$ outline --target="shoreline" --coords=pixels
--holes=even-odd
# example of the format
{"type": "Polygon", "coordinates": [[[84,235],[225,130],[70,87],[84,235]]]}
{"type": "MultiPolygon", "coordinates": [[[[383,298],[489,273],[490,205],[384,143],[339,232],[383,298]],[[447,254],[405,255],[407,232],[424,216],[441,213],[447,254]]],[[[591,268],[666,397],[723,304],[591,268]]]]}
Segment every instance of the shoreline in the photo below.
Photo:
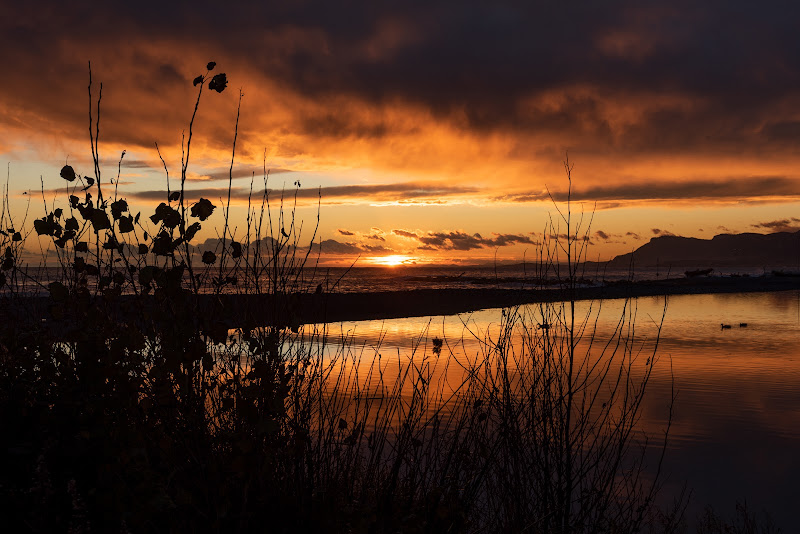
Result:
{"type": "MultiPolygon", "coordinates": [[[[277,325],[292,328],[305,324],[313,324],[451,315],[495,308],[504,308],[536,303],[568,301],[571,295],[568,288],[518,289],[482,288],[464,289],[415,289],[411,290],[349,293],[299,293],[274,296],[241,294],[199,295],[196,302],[197,320],[203,324],[230,329],[277,325]]],[[[751,277],[704,277],[622,282],[601,286],[576,287],[572,296],[576,301],[701,294],[746,293],[800,290],[800,276],[773,276],[751,277]]],[[[126,316],[142,313],[152,317],[159,316],[157,309],[170,304],[171,298],[154,295],[142,299],[123,294],[110,300],[100,297],[84,303],[126,316]]],[[[57,330],[69,329],[69,320],[56,320],[52,314],[53,300],[49,297],[24,297],[0,310],[0,320],[7,314],[23,315],[57,330]]]]}
{"type": "MultiPolygon", "coordinates": [[[[569,289],[554,288],[538,289],[501,289],[478,288],[474,289],[423,289],[366,293],[325,294],[325,308],[321,310],[304,306],[303,318],[312,319],[303,322],[312,323],[390,319],[398,318],[451,315],[487,309],[510,307],[521,305],[570,300],[569,289]]],[[[722,277],[680,278],[651,281],[622,282],[604,286],[576,288],[574,294],[575,301],[701,294],[746,293],[800,290],[800,277],[761,276],[757,277],[722,277]]]]}
{"type": "MultiPolygon", "coordinates": [[[[266,324],[274,324],[273,318],[279,318],[289,310],[292,318],[277,321],[286,326],[307,324],[451,315],[487,309],[570,300],[569,290],[558,288],[532,289],[510,289],[476,288],[472,289],[420,289],[366,293],[299,294],[279,297],[244,295],[223,295],[218,298],[207,296],[209,311],[224,317],[226,321],[237,326],[247,323],[247,317],[262,316],[266,324]]],[[[800,277],[761,276],[757,277],[720,277],[680,278],[651,281],[621,282],[604,286],[576,288],[574,294],[575,301],[700,294],[744,293],[800,290],[800,277]]]]}

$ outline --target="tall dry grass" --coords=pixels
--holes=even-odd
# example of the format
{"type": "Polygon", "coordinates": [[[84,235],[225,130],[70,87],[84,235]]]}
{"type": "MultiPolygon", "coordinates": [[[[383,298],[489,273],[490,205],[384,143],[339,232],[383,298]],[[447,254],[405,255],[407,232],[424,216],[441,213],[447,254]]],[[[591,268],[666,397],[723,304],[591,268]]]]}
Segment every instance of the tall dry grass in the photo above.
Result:
{"type": "MultiPolygon", "coordinates": [[[[0,496],[6,520],[18,531],[183,532],[635,532],[647,527],[665,532],[676,530],[681,512],[661,513],[653,506],[660,479],[660,454],[647,466],[649,439],[655,439],[661,452],[667,433],[646,437],[638,425],[650,375],[658,360],[655,351],[645,357],[634,351],[634,312],[628,306],[611,338],[600,344],[592,328],[598,310],[577,317],[574,297],[588,230],[568,205],[549,223],[536,266],[536,280],[555,280],[564,290],[564,302],[504,310],[498,336],[481,339],[478,353],[460,355],[455,341],[423,336],[407,359],[389,364],[380,357],[381,347],[359,347],[347,335],[333,339],[324,325],[303,325],[296,307],[310,269],[316,229],[304,237],[291,195],[272,200],[264,170],[264,195],[250,197],[245,231],[236,236],[229,221],[229,196],[217,249],[199,252],[192,242],[216,206],[204,198],[191,205],[184,199],[194,126],[204,89],[223,92],[228,80],[211,65],[195,81],[198,91],[184,146],[179,189],[170,192],[150,217],[139,217],[118,193],[119,174],[106,185],[100,171],[99,126],[102,85],[95,100],[90,76],[90,137],[94,167],[88,178],[65,166],[61,176],[71,185],[66,208],[49,207],[26,233],[2,205],[0,245],[4,251],[0,338],[0,406],[3,454],[0,470],[0,496]],[[50,241],[59,266],[57,279],[46,281],[47,297],[29,298],[29,284],[45,285],[21,261],[24,242],[35,233],[50,241]]],[[[232,146],[231,179],[238,131],[238,111],[232,146]]]]}

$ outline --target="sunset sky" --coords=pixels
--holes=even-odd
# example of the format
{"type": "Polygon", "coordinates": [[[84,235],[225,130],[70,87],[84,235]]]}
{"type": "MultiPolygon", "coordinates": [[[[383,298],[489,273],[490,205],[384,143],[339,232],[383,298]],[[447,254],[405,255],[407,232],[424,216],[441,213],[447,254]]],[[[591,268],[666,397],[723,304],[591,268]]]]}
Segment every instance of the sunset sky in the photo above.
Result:
{"type": "MultiPolygon", "coordinates": [[[[468,262],[519,259],[534,252],[554,205],[566,197],[565,157],[573,166],[574,209],[593,212],[590,259],[609,259],[667,233],[708,239],[719,233],[800,230],[800,4],[785,2],[627,2],[336,2],[311,0],[302,2],[6,2],[0,18],[0,55],[4,72],[0,90],[0,161],[7,170],[12,214],[18,220],[42,216],[42,186],[48,203],[66,206],[65,184],[58,171],[67,162],[80,174],[92,174],[88,129],[88,64],[91,60],[96,95],[102,80],[100,151],[104,182],[116,177],[119,155],[124,149],[119,192],[144,215],[166,197],[166,177],[153,143],[160,145],[174,190],[180,175],[181,135],[187,131],[198,88],[191,84],[211,60],[230,82],[223,94],[204,90],[195,126],[187,198],[204,197],[219,205],[227,187],[239,88],[243,94],[233,179],[233,219],[242,234],[251,179],[258,194],[262,190],[265,161],[273,196],[300,183],[298,216],[304,220],[304,239],[310,239],[321,194],[319,241],[325,262],[343,262],[359,256],[361,265],[392,255],[412,261],[468,262]]],[[[217,236],[208,224],[199,241],[217,236]]],[[[220,225],[220,209],[209,222],[220,225]]]]}

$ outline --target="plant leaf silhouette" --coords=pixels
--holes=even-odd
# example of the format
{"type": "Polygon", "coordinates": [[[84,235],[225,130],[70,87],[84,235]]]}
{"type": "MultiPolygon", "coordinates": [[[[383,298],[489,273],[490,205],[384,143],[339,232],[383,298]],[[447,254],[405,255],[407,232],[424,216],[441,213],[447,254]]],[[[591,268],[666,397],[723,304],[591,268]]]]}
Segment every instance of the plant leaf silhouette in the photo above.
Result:
{"type": "Polygon", "coordinates": [[[119,231],[122,233],[128,233],[134,230],[134,225],[132,216],[126,216],[120,217],[119,222],[119,231]]]}
{"type": "Polygon", "coordinates": [[[167,256],[171,256],[173,250],[172,243],[172,239],[168,232],[163,230],[153,239],[152,252],[157,255],[167,256]]]}
{"type": "Polygon", "coordinates": [[[215,207],[210,201],[202,197],[198,202],[191,207],[190,212],[191,216],[199,218],[201,221],[205,221],[214,211],[215,207]]]}
{"type": "Polygon", "coordinates": [[[60,172],[60,176],[64,179],[70,182],[74,181],[76,179],[76,175],[74,169],[70,165],[65,165],[60,172]]]}
{"type": "Polygon", "coordinates": [[[138,275],[139,283],[143,286],[148,286],[161,271],[160,268],[153,266],[146,266],[140,270],[138,275]]]}
{"type": "Polygon", "coordinates": [[[166,228],[175,228],[180,222],[180,215],[178,211],[170,207],[165,203],[161,202],[156,209],[154,214],[150,218],[152,222],[156,224],[161,220],[166,228]]]}
{"type": "Polygon", "coordinates": [[[56,301],[62,301],[66,300],[69,296],[69,291],[65,285],[60,282],[55,281],[50,283],[48,287],[51,297],[56,301]]]}
{"type": "Polygon", "coordinates": [[[124,199],[120,199],[110,204],[112,216],[115,220],[120,218],[122,213],[128,210],[128,204],[124,199]]]}
{"type": "Polygon", "coordinates": [[[14,267],[14,260],[13,253],[10,247],[7,247],[4,259],[1,266],[2,270],[8,270],[14,267]]]}
{"type": "Polygon", "coordinates": [[[186,228],[185,235],[185,241],[190,241],[200,229],[201,227],[200,223],[196,222],[186,228]]]}
{"type": "Polygon", "coordinates": [[[55,235],[57,224],[53,219],[51,214],[51,216],[41,218],[34,221],[34,228],[38,235],[48,235],[52,236],[55,235]]]}
{"type": "Polygon", "coordinates": [[[227,85],[227,79],[225,73],[219,73],[213,77],[209,83],[209,89],[216,91],[220,93],[226,89],[227,85]]]}
{"type": "Polygon", "coordinates": [[[107,214],[103,210],[99,209],[94,209],[91,216],[91,221],[93,228],[97,231],[110,228],[111,224],[107,214]]]}

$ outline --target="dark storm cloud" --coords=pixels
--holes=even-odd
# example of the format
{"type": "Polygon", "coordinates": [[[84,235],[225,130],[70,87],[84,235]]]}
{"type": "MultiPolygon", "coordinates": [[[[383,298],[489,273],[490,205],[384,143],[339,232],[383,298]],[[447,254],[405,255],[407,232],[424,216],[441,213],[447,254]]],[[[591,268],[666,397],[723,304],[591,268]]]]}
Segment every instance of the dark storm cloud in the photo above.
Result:
{"type": "Polygon", "coordinates": [[[416,233],[409,231],[401,229],[395,229],[391,231],[396,235],[403,237],[415,239],[418,239],[419,237],[416,233]]]}
{"type": "MultiPolygon", "coordinates": [[[[699,180],[680,182],[639,182],[603,187],[595,187],[572,191],[570,200],[577,201],[666,200],[699,199],[716,199],[758,197],[798,197],[798,189],[793,179],[781,176],[746,176],[715,180],[699,180]]],[[[539,192],[519,193],[495,197],[500,201],[523,202],[546,200],[567,201],[566,191],[539,192]]]]}
{"type": "Polygon", "coordinates": [[[656,228],[652,228],[651,230],[654,235],[659,236],[674,236],[675,234],[668,230],[656,228]]]}
{"type": "Polygon", "coordinates": [[[797,143],[800,139],[800,121],[789,121],[783,120],[767,124],[763,127],[761,131],[767,141],[776,142],[797,143]]]}
{"type": "MultiPolygon", "coordinates": [[[[243,168],[236,166],[232,172],[228,169],[210,172],[197,176],[189,177],[190,180],[224,180],[246,178],[254,178],[261,179],[264,175],[264,170],[261,168],[243,168]]],[[[292,170],[280,168],[268,169],[269,175],[288,173],[294,172],[292,170]]]]}
{"type": "Polygon", "coordinates": [[[122,169],[138,169],[142,168],[144,169],[153,168],[153,163],[147,160],[123,158],[121,165],[122,169]]]}
{"type": "Polygon", "coordinates": [[[756,223],[751,225],[754,228],[770,230],[772,232],[796,232],[800,227],[800,219],[793,217],[790,218],[770,221],[756,223]]]}
{"type": "Polygon", "coordinates": [[[428,250],[451,250],[466,251],[490,247],[499,247],[517,244],[537,244],[529,237],[524,235],[508,234],[493,234],[494,238],[484,238],[479,233],[469,234],[462,231],[436,232],[428,232],[424,234],[419,234],[402,230],[392,230],[397,235],[415,239],[422,243],[421,248],[428,250]]]}
{"type": "MultiPolygon", "coordinates": [[[[272,198],[279,196],[292,197],[296,194],[298,199],[316,199],[320,198],[324,201],[335,201],[339,199],[357,199],[388,202],[432,197],[438,197],[476,192],[476,188],[433,184],[411,183],[359,185],[333,186],[317,188],[276,190],[270,188],[268,192],[272,198]]],[[[187,198],[204,197],[212,198],[227,197],[228,189],[225,187],[215,188],[187,189],[185,193],[187,198]]],[[[147,191],[129,193],[130,196],[150,200],[160,200],[167,197],[166,190],[151,190],[147,191]]],[[[249,188],[239,187],[231,187],[231,197],[235,199],[246,200],[251,193],[249,188]]],[[[260,198],[263,194],[263,190],[254,190],[252,194],[256,198],[260,198]]]]}
{"type": "Polygon", "coordinates": [[[495,234],[494,238],[484,240],[485,246],[493,246],[497,247],[502,246],[507,246],[517,244],[526,244],[537,245],[537,243],[527,236],[518,234],[495,234]]]}
{"type": "MultiPolygon", "coordinates": [[[[201,198],[216,199],[227,197],[228,189],[223,187],[218,188],[208,188],[184,189],[184,195],[187,200],[193,200],[201,198]]],[[[150,191],[132,192],[128,193],[127,196],[144,200],[157,201],[166,201],[168,194],[166,190],[148,190],[150,191]]],[[[240,197],[248,193],[244,190],[235,188],[231,190],[233,196],[240,197]]],[[[170,191],[175,193],[175,188],[170,191]]]]}
{"type": "Polygon", "coordinates": [[[314,198],[320,195],[324,198],[361,197],[377,200],[388,200],[411,199],[429,197],[436,197],[476,192],[477,188],[462,186],[452,186],[437,184],[411,183],[393,183],[395,184],[353,185],[333,186],[323,187],[318,190],[314,189],[301,189],[297,195],[304,198],[314,198]]]}
{"type": "Polygon", "coordinates": [[[379,254],[394,252],[393,250],[380,246],[373,246],[347,242],[342,242],[332,239],[322,240],[318,245],[314,244],[312,251],[319,251],[324,254],[360,254],[364,253],[379,254]]]}
{"type": "Polygon", "coordinates": [[[628,232],[625,234],[619,234],[609,233],[602,230],[598,230],[594,232],[593,236],[597,238],[604,243],[609,244],[627,244],[626,237],[632,237],[635,239],[639,239],[638,235],[632,232],[628,232]]]}
{"type": "MultiPolygon", "coordinates": [[[[315,253],[339,255],[344,254],[349,255],[353,254],[376,253],[380,254],[393,252],[392,250],[379,246],[362,245],[354,242],[343,242],[332,239],[326,239],[311,245],[311,251],[315,253]]],[[[198,250],[220,250],[222,241],[217,238],[209,238],[194,247],[198,250]]],[[[270,236],[261,239],[261,246],[266,247],[268,251],[273,247],[277,246],[278,241],[270,236]]],[[[280,246],[288,247],[290,250],[307,251],[309,246],[299,246],[295,250],[291,244],[285,244],[280,246]]],[[[225,242],[230,245],[230,239],[225,242]]]]}
{"type": "MultiPolygon", "coordinates": [[[[575,240],[575,236],[564,233],[560,234],[549,234],[549,238],[554,240],[567,241],[575,240]]],[[[586,235],[579,238],[579,239],[586,242],[592,243],[590,236],[586,235]]]]}
{"type": "MultiPolygon", "coordinates": [[[[798,139],[798,123],[785,115],[798,102],[800,50],[796,45],[796,21],[800,16],[800,4],[784,1],[770,7],[743,1],[645,3],[622,0],[576,4],[564,2],[415,1],[340,5],[329,1],[217,3],[139,1],[133,10],[126,3],[68,2],[7,3],[0,26],[4,70],[11,73],[0,87],[0,97],[13,106],[54,120],[83,118],[64,107],[64,102],[84,98],[86,55],[123,47],[124,57],[103,65],[111,76],[128,71],[127,90],[150,95],[155,117],[182,123],[184,110],[157,103],[158,96],[171,90],[187,91],[193,74],[158,50],[149,49],[150,42],[173,43],[172,47],[238,65],[241,78],[269,79],[286,89],[316,101],[342,95],[373,104],[405,102],[469,129],[562,133],[578,140],[588,134],[595,143],[639,151],[696,150],[700,144],[724,150],[793,142],[798,139]],[[632,96],[642,101],[642,113],[618,125],[613,102],[625,102],[632,96]],[[664,93],[685,99],[686,105],[660,102],[651,98],[664,93]],[[557,102],[546,97],[554,90],[564,95],[557,102]]],[[[381,119],[354,118],[344,111],[323,115],[302,115],[294,125],[312,135],[383,138],[390,127],[381,119]]],[[[152,143],[151,136],[137,128],[109,127],[108,134],[144,144],[152,143]]],[[[17,114],[8,114],[0,122],[26,122],[17,114]]],[[[136,114],[120,109],[122,124],[136,114]]]]}
{"type": "Polygon", "coordinates": [[[301,118],[299,125],[303,132],[312,136],[340,138],[348,137],[369,138],[380,139],[386,136],[390,132],[390,128],[387,124],[379,122],[374,124],[354,122],[351,117],[345,114],[338,115],[332,112],[322,116],[314,115],[301,118]]]}
{"type": "Polygon", "coordinates": [[[325,253],[340,254],[357,254],[365,252],[359,245],[352,243],[345,243],[332,239],[329,239],[319,242],[319,250],[325,253]]]}

